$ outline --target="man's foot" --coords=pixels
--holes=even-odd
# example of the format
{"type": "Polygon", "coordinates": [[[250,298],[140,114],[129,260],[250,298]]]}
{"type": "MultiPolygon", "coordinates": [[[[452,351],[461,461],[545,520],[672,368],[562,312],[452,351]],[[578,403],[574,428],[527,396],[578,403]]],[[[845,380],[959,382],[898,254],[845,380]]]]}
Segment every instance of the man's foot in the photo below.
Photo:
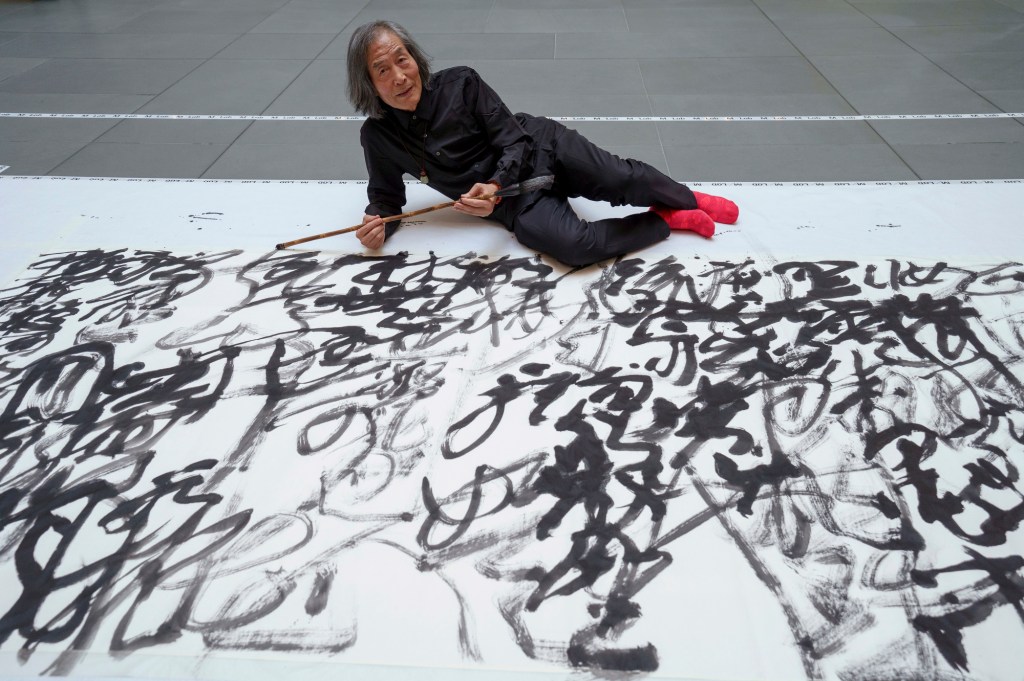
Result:
{"type": "Polygon", "coordinates": [[[650,209],[665,221],[672,230],[681,230],[692,231],[709,238],[715,234],[715,224],[711,217],[702,210],[679,210],[659,206],[655,206],[650,209]]]}
{"type": "Polygon", "coordinates": [[[735,224],[738,219],[739,213],[738,206],[733,202],[722,197],[715,196],[693,191],[694,196],[697,200],[698,208],[706,213],[716,222],[727,224],[735,224]]]}

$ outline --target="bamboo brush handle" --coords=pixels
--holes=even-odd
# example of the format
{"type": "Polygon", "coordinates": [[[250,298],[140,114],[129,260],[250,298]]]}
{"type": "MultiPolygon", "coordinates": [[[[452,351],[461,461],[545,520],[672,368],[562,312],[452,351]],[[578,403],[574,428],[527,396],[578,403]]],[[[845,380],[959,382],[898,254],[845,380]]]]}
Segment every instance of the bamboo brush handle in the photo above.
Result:
{"type": "MultiPolygon", "coordinates": [[[[322,234],[306,237],[283,243],[277,244],[275,248],[279,250],[288,248],[295,245],[350,232],[355,231],[363,226],[363,223],[353,226],[337,230],[330,231],[322,234]]],[[[431,212],[453,206],[457,201],[449,201],[440,204],[384,218],[382,222],[387,223],[431,212]]],[[[489,199],[494,198],[495,194],[487,194],[477,197],[472,197],[478,199],[489,199]]]]}

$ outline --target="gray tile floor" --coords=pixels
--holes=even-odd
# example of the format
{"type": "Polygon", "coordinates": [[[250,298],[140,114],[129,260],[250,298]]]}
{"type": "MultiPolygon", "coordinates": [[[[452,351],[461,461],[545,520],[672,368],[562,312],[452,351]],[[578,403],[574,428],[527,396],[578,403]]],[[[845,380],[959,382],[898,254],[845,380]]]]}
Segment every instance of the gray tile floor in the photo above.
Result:
{"type": "MultiPolygon", "coordinates": [[[[294,115],[352,115],[344,94],[345,47],[352,28],[377,17],[398,20],[417,35],[439,68],[463,63],[475,67],[513,109],[551,116],[695,116],[1014,113],[1024,111],[1024,0],[153,0],[0,0],[0,112],[294,115]]],[[[1024,119],[828,122],[583,122],[571,124],[611,151],[648,161],[683,181],[856,180],[1024,178],[1024,119]]],[[[0,165],[11,166],[5,173],[92,176],[303,179],[364,179],[365,175],[355,122],[20,119],[0,117],[0,165]]]]}

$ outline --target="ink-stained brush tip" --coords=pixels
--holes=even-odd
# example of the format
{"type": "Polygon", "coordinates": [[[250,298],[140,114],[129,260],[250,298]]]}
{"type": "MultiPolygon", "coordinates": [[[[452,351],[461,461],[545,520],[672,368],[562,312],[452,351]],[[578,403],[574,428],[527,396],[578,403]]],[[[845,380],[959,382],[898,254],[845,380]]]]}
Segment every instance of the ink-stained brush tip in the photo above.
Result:
{"type": "Polygon", "coordinates": [[[522,192],[527,192],[536,191],[549,188],[553,185],[555,179],[553,175],[548,175],[530,179],[521,183],[520,187],[522,192]]]}
{"type": "Polygon", "coordinates": [[[529,179],[500,190],[493,195],[497,197],[502,197],[517,196],[522,194],[549,188],[553,185],[555,179],[553,175],[548,175],[529,179]]]}

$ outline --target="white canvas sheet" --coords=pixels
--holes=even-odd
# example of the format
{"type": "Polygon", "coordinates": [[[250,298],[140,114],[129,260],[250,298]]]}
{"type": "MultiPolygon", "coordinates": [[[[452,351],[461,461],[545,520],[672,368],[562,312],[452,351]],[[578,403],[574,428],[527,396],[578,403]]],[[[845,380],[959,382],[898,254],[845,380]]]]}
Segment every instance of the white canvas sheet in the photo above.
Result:
{"type": "MultiPolygon", "coordinates": [[[[287,240],[359,223],[366,200],[364,182],[169,180],[0,176],[1,226],[16,249],[31,256],[46,248],[130,247],[196,250],[236,248],[259,252],[287,240]]],[[[1018,237],[1024,208],[1024,180],[952,182],[776,183],[709,183],[692,185],[704,191],[729,196],[742,207],[741,222],[735,226],[721,226],[712,241],[681,234],[650,249],[651,254],[698,255],[775,255],[809,257],[913,257],[943,259],[953,255],[973,261],[1024,257],[1024,242],[1018,237]]],[[[381,252],[527,254],[499,224],[477,221],[448,210],[416,217],[416,229],[403,229],[381,252]]],[[[310,249],[338,253],[362,252],[354,236],[346,235],[305,245],[310,249]]],[[[408,184],[409,209],[437,204],[445,198],[419,183],[408,184]]],[[[629,208],[574,200],[583,217],[596,218],[629,213],[629,208]]]]}
{"type": "MultiPolygon", "coordinates": [[[[704,185],[739,202],[742,220],[709,240],[682,233],[638,254],[574,272],[519,247],[503,228],[443,212],[402,228],[382,252],[367,257],[347,235],[315,244],[322,249],[273,252],[273,243],[357,222],[363,205],[361,184],[0,178],[3,231],[19,244],[0,260],[6,284],[0,296],[0,637],[0,674],[224,678],[322,677],[448,679],[627,677],[711,679],[1020,678],[1022,554],[1022,320],[1024,184],[1010,183],[704,185]]],[[[410,207],[436,203],[438,195],[413,184],[410,207]]],[[[602,217],[622,210],[580,201],[582,214],[602,217]]]]}

